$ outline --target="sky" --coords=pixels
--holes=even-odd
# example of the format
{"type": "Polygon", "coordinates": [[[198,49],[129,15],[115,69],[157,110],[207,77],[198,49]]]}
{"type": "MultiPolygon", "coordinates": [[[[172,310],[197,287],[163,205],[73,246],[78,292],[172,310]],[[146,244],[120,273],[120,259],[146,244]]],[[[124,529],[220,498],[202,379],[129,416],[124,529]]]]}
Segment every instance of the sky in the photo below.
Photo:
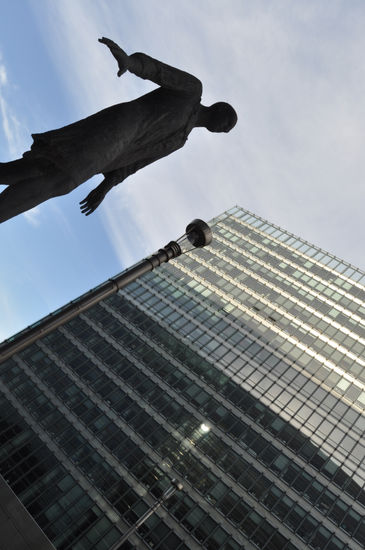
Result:
{"type": "Polygon", "coordinates": [[[117,79],[117,65],[105,46],[97,41],[102,35],[113,39],[129,54],[139,51],[196,75],[203,83],[203,105],[227,100],[238,112],[238,125],[228,134],[212,134],[201,128],[193,130],[185,147],[135,174],[111,191],[97,211],[87,218],[80,213],[79,203],[103,178],[95,177],[67,195],[51,200],[0,225],[0,342],[184,233],[186,225],[194,218],[210,219],[233,206],[241,206],[349,262],[365,270],[364,228],[365,124],[365,34],[365,3],[361,0],[295,0],[83,0],[0,0],[0,163],[19,158],[33,143],[30,135],[63,126],[113,104],[128,101],[154,89],[155,85],[128,73],[117,79]]]}

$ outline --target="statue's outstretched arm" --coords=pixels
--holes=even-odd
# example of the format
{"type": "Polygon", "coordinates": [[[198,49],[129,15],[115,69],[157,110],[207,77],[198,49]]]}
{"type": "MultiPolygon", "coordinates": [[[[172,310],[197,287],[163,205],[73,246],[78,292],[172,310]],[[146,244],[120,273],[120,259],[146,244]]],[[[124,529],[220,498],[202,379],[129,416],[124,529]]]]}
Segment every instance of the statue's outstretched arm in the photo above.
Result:
{"type": "Polygon", "coordinates": [[[202,92],[202,85],[199,79],[188,73],[170,66],[142,53],[135,53],[129,56],[128,70],[141,78],[149,80],[163,87],[196,95],[201,96],[202,92]]]}
{"type": "Polygon", "coordinates": [[[117,74],[120,76],[128,70],[137,76],[141,78],[149,80],[163,87],[196,95],[201,96],[202,92],[202,85],[199,79],[188,73],[161,62],[143,53],[135,53],[129,56],[114,42],[104,37],[98,41],[107,46],[117,61],[119,69],[117,74]]]}

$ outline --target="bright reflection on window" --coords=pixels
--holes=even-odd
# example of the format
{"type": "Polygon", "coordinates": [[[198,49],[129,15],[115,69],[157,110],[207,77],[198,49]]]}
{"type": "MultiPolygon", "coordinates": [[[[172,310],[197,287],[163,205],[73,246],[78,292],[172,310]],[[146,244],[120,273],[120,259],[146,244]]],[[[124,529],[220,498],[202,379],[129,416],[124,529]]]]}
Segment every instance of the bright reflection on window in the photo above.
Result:
{"type": "Polygon", "coordinates": [[[204,433],[206,433],[210,431],[210,427],[204,423],[203,422],[200,426],[200,430],[204,433]]]}

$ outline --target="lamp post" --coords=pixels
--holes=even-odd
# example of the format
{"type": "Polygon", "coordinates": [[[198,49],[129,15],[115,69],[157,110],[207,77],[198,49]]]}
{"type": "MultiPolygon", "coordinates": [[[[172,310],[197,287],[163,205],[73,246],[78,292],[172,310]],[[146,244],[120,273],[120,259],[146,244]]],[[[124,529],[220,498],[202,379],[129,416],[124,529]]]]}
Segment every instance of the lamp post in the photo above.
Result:
{"type": "Polygon", "coordinates": [[[76,316],[135,280],[164,263],[194,249],[204,247],[212,242],[212,233],[210,228],[203,220],[196,219],[186,226],[185,234],[175,241],[171,241],[164,247],[160,249],[155,253],[131,267],[75,300],[70,302],[69,304],[44,318],[42,320],[0,344],[0,363],[26,347],[76,316]]]}
{"type": "Polygon", "coordinates": [[[183,485],[175,479],[171,479],[171,485],[155,503],[139,518],[137,522],[128,529],[124,534],[109,550],[118,550],[123,543],[127,541],[130,536],[161,506],[178,490],[183,490],[183,485]]]}

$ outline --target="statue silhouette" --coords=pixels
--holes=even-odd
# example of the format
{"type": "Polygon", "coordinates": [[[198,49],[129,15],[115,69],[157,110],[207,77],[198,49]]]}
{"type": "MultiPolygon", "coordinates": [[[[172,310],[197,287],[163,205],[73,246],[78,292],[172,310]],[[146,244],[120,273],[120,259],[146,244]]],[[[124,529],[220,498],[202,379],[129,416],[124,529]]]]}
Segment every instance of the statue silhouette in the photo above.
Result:
{"type": "Polygon", "coordinates": [[[196,77],[160,62],[142,53],[135,53],[129,56],[112,40],[104,38],[98,40],[107,46],[118,63],[118,77],[128,70],[141,78],[149,80],[159,85],[157,89],[133,101],[117,104],[79,121],[58,129],[39,134],[32,134],[33,142],[30,151],[25,152],[20,159],[6,163],[0,163],[0,184],[9,186],[0,194],[0,223],[5,221],[51,198],[68,193],[96,174],[104,174],[104,179],[79,205],[85,215],[91,214],[100,204],[110,189],[138,170],[157,160],[183,147],[193,127],[204,127],[213,132],[229,132],[237,122],[236,112],[229,104],[220,102],[208,107],[201,105],[202,84],[196,77]]]}

